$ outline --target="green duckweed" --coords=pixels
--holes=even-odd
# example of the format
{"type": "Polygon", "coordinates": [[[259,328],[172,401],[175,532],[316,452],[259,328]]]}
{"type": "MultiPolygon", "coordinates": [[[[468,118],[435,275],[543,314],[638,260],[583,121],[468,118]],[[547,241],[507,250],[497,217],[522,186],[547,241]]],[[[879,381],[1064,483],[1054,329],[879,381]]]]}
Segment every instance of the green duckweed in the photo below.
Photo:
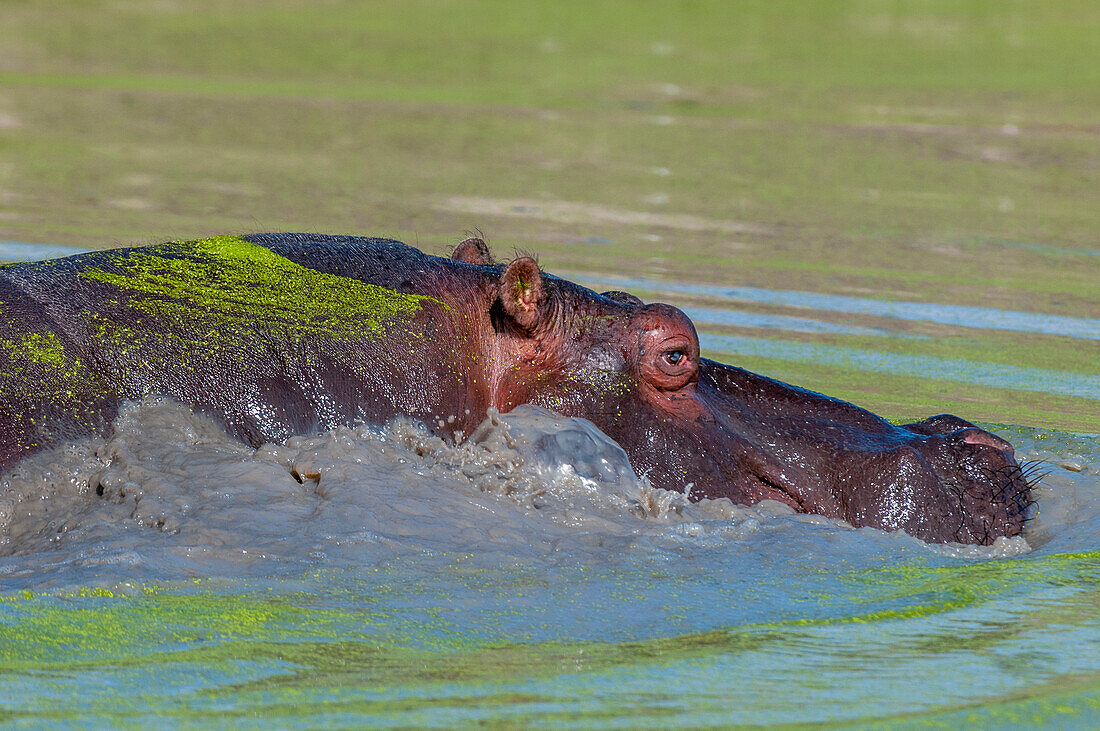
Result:
{"type": "MultiPolygon", "coordinates": [[[[110,257],[110,267],[85,269],[80,275],[85,279],[111,284],[120,290],[115,303],[157,319],[168,327],[158,337],[179,338],[171,333],[191,333],[212,350],[247,347],[262,332],[294,344],[309,339],[347,340],[384,335],[387,323],[416,315],[426,301],[439,302],[436,298],[402,293],[341,276],[314,271],[236,236],[220,236],[191,242],[176,242],[151,249],[129,251],[110,257]]],[[[96,316],[94,325],[100,336],[126,344],[148,338],[108,318],[96,316]]]]}

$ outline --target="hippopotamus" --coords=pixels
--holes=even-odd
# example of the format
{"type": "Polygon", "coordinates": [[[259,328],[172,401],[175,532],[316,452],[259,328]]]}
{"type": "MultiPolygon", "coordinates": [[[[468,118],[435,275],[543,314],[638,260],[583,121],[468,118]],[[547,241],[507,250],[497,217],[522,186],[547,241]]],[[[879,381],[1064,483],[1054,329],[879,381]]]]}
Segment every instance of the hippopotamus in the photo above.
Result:
{"type": "Polygon", "coordinates": [[[899,530],[926,541],[985,544],[1020,533],[1028,514],[1031,487],[1008,442],[955,416],[941,415],[898,426],[849,403],[701,357],[694,323],[679,309],[621,292],[599,293],[544,272],[526,255],[498,265],[481,238],[465,239],[449,258],[429,255],[395,240],[308,234],[257,234],[94,252],[46,262],[0,266],[0,470],[8,470],[21,457],[81,435],[106,434],[122,402],[152,395],[169,396],[219,420],[230,434],[251,445],[354,423],[381,423],[402,414],[450,439],[470,434],[492,408],[504,413],[525,402],[591,421],[624,448],[635,470],[657,487],[688,492],[691,499],[728,498],[739,505],[775,500],[794,509],[888,531],[899,530]]]}

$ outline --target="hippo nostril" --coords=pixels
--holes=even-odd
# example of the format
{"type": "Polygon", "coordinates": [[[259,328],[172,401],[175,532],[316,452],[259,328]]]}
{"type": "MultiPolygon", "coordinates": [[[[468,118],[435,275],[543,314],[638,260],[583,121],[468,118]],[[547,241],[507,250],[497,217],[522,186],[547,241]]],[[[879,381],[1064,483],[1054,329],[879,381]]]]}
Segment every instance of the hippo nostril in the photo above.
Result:
{"type": "Polygon", "coordinates": [[[962,441],[968,444],[983,445],[997,449],[1010,455],[1014,455],[1014,448],[1010,443],[994,435],[975,427],[969,427],[957,431],[951,436],[961,437],[962,441]]]}

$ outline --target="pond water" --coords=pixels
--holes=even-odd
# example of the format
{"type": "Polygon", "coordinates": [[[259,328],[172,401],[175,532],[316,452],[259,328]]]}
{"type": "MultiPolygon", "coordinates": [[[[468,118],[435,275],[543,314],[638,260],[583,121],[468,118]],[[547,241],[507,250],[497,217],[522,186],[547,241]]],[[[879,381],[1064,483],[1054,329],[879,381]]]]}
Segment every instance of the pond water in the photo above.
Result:
{"type": "Polygon", "coordinates": [[[772,506],[689,505],[633,476],[616,447],[584,423],[530,410],[491,419],[475,441],[445,445],[406,423],[346,429],[251,451],[173,403],[130,404],[111,440],[74,443],[0,476],[0,723],[13,726],[458,726],[647,727],[821,723],[939,727],[1100,725],[1100,264],[1099,63],[1100,5],[1089,0],[1026,4],[960,0],[793,3],[770,0],[609,0],[580,4],[533,0],[282,3],[160,2],[0,3],[0,261],[65,256],[80,250],[271,230],[388,235],[441,255],[470,231],[483,230],[499,260],[532,251],[549,273],[683,307],[696,321],[707,356],[851,401],[898,421],[951,411],[1006,437],[1045,473],[1025,537],[985,549],[929,546],[904,535],[857,529],[772,506]]]}
{"type": "MultiPolygon", "coordinates": [[[[926,725],[1063,723],[1095,716],[1100,702],[1100,438],[1049,429],[986,425],[1015,444],[1020,458],[1043,463],[1035,516],[1023,536],[988,547],[932,546],[904,535],[859,529],[768,503],[749,508],[656,490],[633,473],[623,451],[587,422],[528,407],[490,418],[462,444],[447,444],[410,422],[342,429],[252,450],[225,436],[221,428],[175,403],[155,399],[126,407],[110,440],[85,440],[33,457],[0,480],[0,661],[5,720],[16,725],[225,721],[256,726],[514,724],[597,727],[828,722],[832,721],[926,725]]],[[[708,333],[715,322],[800,331],[824,321],[822,311],[756,321],[730,297],[721,308],[692,308],[705,346],[732,359],[757,342],[778,357],[828,363],[836,349],[708,333]]],[[[1085,377],[1066,373],[999,384],[1096,398],[1100,390],[1085,377]]],[[[1014,372],[1008,366],[944,361],[942,373],[964,380],[1014,372]]],[[[911,367],[907,360],[873,354],[895,372],[911,367]]],[[[908,336],[880,326],[871,333],[885,339],[908,336]]],[[[1093,322],[1077,317],[1072,326],[1087,334],[1093,322]]],[[[641,288],[675,290],[675,284],[642,283],[641,288]]]]}

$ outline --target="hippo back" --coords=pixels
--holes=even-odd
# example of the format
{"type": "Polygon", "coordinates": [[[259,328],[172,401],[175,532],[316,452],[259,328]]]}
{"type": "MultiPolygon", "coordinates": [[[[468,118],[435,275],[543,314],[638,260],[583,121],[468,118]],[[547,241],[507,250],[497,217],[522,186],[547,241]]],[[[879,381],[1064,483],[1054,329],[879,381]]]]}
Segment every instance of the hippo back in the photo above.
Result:
{"type": "Polygon", "coordinates": [[[5,441],[0,468],[24,454],[73,435],[103,432],[122,400],[154,394],[166,394],[224,421],[230,432],[252,444],[360,420],[380,420],[400,413],[425,420],[442,416],[438,393],[462,393],[460,350],[452,345],[461,338],[446,316],[449,306],[431,292],[448,262],[387,239],[301,234],[262,234],[248,237],[225,236],[139,248],[102,251],[47,262],[11,264],[0,269],[0,428],[18,438],[5,441]]]}

